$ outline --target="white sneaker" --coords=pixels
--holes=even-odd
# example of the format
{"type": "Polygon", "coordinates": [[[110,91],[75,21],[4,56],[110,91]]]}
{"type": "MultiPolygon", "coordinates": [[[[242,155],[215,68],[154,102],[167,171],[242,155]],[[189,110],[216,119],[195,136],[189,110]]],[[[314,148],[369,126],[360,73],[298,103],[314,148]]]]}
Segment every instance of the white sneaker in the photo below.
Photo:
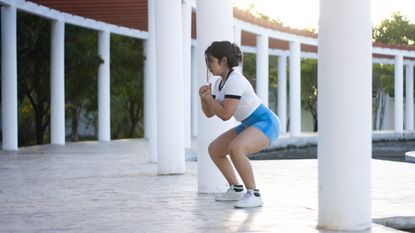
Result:
{"type": "Polygon", "coordinates": [[[231,187],[224,193],[220,194],[216,196],[215,195],[215,200],[218,201],[239,201],[242,197],[244,194],[244,192],[243,191],[237,192],[234,190],[234,188],[232,184],[231,187]]]}
{"type": "Polygon", "coordinates": [[[237,202],[234,205],[235,208],[246,208],[259,207],[263,205],[263,202],[261,196],[255,196],[254,192],[246,192],[243,197],[237,202]]]}

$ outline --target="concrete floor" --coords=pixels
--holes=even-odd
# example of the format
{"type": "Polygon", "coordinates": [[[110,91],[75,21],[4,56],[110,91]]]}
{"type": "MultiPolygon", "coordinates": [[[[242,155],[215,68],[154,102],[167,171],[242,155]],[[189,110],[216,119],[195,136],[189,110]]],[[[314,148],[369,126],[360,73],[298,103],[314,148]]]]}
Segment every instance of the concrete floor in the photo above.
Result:
{"type": "MultiPolygon", "coordinates": [[[[22,148],[17,152],[0,152],[0,233],[25,232],[31,233],[64,232],[118,232],[122,233],[137,232],[307,232],[331,232],[316,229],[317,220],[317,161],[312,159],[302,160],[252,160],[258,186],[261,190],[265,203],[263,207],[251,209],[234,209],[231,203],[220,203],[213,201],[213,194],[197,194],[197,162],[187,161],[185,175],[157,176],[157,164],[147,163],[148,147],[146,140],[119,140],[105,143],[101,142],[92,142],[70,143],[65,146],[48,145],[22,148]]],[[[372,160],[372,217],[377,220],[388,217],[401,216],[415,216],[415,164],[377,160],[372,160]]],[[[374,223],[372,229],[359,232],[400,232],[374,223]]]]}

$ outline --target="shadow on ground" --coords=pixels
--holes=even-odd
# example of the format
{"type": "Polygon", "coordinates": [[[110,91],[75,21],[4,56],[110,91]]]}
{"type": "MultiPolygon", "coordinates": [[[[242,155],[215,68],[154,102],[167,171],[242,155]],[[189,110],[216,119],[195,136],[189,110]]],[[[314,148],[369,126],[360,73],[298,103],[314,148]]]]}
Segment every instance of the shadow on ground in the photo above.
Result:
{"type": "MultiPolygon", "coordinates": [[[[400,140],[396,141],[388,141],[372,142],[372,157],[375,159],[388,160],[392,161],[405,162],[405,153],[409,151],[415,151],[415,140],[400,140]]],[[[317,146],[306,146],[304,147],[290,147],[278,149],[265,150],[256,154],[250,155],[249,158],[253,160],[266,160],[289,159],[313,159],[317,158],[317,146]]]]}

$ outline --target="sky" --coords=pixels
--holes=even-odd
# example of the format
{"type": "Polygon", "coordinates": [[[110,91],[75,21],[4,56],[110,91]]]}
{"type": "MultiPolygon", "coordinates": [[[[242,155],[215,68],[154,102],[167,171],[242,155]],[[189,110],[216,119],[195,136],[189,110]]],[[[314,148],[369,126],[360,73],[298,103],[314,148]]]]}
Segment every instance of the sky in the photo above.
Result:
{"type": "MultiPolygon", "coordinates": [[[[256,10],[272,18],[276,18],[282,21],[285,26],[301,29],[306,28],[311,28],[318,29],[319,5],[319,0],[233,0],[234,4],[241,7],[241,9],[247,9],[253,2],[256,10]]],[[[405,16],[413,23],[415,23],[415,0],[372,0],[372,22],[375,27],[380,24],[381,20],[388,18],[395,12],[400,11],[401,15],[405,16]]]]}

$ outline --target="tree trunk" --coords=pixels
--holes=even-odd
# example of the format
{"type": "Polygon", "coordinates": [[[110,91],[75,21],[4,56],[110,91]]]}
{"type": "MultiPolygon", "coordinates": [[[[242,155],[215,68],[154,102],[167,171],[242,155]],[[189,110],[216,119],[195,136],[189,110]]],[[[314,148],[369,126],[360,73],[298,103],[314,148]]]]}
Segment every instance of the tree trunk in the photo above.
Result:
{"type": "Polygon", "coordinates": [[[36,138],[36,144],[43,144],[44,142],[43,137],[44,139],[44,134],[45,130],[44,130],[42,122],[43,120],[43,116],[44,114],[42,113],[43,109],[43,105],[39,105],[41,106],[38,106],[36,111],[35,112],[35,120],[36,138]]]}

